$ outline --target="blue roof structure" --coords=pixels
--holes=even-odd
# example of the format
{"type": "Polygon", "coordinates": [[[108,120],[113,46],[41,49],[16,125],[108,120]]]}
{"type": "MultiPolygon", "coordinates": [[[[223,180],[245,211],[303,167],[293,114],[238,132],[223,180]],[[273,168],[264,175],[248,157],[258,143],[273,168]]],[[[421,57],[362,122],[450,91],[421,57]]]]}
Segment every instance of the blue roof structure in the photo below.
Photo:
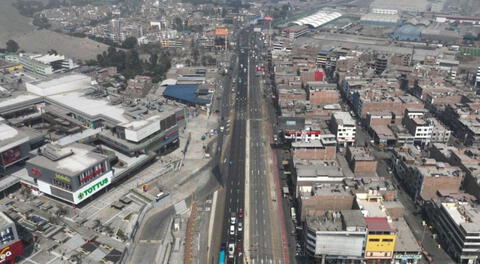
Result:
{"type": "Polygon", "coordinates": [[[412,41],[419,41],[421,40],[421,36],[422,27],[412,25],[408,24],[406,24],[395,30],[396,31],[392,34],[392,38],[397,40],[412,41]]]}
{"type": "Polygon", "coordinates": [[[193,105],[191,104],[198,105],[204,105],[208,104],[210,100],[203,98],[199,98],[197,93],[198,85],[194,84],[179,84],[175,85],[168,85],[164,91],[163,96],[167,98],[179,101],[186,104],[193,105]]]}

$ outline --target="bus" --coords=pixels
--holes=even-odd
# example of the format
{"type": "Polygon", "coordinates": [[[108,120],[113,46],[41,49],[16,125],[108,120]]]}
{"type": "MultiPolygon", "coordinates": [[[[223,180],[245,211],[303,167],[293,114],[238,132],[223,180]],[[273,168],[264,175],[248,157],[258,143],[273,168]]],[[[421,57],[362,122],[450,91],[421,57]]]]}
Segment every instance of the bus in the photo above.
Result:
{"type": "Polygon", "coordinates": [[[219,254],[219,258],[218,263],[221,264],[225,264],[225,248],[222,248],[219,254]]]}

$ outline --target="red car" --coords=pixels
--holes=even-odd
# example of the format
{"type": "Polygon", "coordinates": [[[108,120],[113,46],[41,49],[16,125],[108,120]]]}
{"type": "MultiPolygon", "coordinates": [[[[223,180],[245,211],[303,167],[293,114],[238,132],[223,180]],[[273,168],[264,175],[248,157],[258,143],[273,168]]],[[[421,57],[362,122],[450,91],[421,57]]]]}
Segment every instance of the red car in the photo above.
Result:
{"type": "Polygon", "coordinates": [[[236,253],[240,256],[242,255],[243,251],[243,243],[240,241],[241,242],[237,243],[236,253]]]}
{"type": "Polygon", "coordinates": [[[244,209],[240,208],[238,213],[238,217],[241,218],[243,218],[244,212],[243,214],[243,210],[244,209]]]}

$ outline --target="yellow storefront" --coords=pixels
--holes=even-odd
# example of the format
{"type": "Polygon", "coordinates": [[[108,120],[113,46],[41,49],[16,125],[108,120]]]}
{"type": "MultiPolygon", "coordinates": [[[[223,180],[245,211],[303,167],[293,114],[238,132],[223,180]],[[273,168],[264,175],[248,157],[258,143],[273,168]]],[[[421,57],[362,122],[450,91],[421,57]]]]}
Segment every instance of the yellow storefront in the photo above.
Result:
{"type": "Polygon", "coordinates": [[[365,259],[389,259],[393,257],[393,253],[395,244],[396,234],[368,234],[367,239],[365,253],[365,259]]]}
{"type": "Polygon", "coordinates": [[[392,259],[395,246],[396,236],[394,229],[390,225],[386,217],[364,217],[367,224],[368,232],[366,244],[365,249],[365,260],[369,263],[381,263],[381,261],[368,261],[369,260],[381,260],[392,259]]]}

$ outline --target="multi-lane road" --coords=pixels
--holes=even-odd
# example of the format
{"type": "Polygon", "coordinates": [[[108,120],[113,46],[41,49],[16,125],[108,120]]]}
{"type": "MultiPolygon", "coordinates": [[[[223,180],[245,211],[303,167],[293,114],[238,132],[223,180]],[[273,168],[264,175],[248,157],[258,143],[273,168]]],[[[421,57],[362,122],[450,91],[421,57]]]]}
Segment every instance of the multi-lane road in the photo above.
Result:
{"type": "Polygon", "coordinates": [[[228,147],[221,164],[222,179],[225,192],[225,207],[223,212],[222,245],[226,252],[227,258],[227,263],[256,263],[263,264],[284,263],[282,254],[280,237],[278,228],[282,228],[277,221],[275,206],[275,197],[272,191],[274,182],[269,176],[269,160],[267,148],[269,148],[269,138],[266,134],[268,129],[265,125],[269,121],[267,108],[263,107],[268,101],[264,96],[264,92],[260,83],[261,77],[257,76],[257,66],[264,64],[261,60],[261,55],[264,48],[264,42],[260,33],[253,32],[252,28],[247,28],[237,33],[236,60],[234,70],[227,79],[231,77],[234,81],[230,87],[224,87],[225,97],[233,98],[233,110],[230,115],[232,130],[229,135],[222,138],[228,147]]]}

